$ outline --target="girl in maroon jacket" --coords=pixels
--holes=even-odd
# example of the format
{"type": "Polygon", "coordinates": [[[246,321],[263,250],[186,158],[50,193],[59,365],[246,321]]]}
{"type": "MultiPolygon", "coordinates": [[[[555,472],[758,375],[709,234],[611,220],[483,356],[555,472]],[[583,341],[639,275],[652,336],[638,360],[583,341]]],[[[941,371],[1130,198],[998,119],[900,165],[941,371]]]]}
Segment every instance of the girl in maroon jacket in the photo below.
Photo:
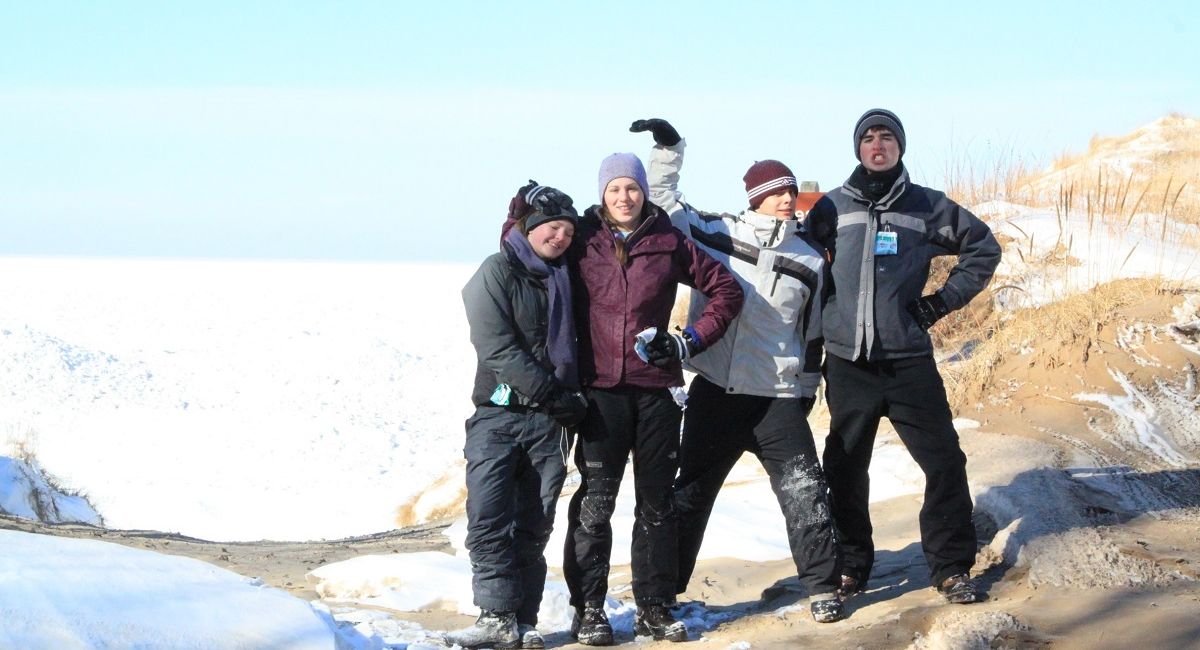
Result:
{"type": "Polygon", "coordinates": [[[681,412],[668,389],[683,385],[681,361],[719,338],[741,309],[743,294],[736,280],[722,264],[705,253],[672,226],[667,215],[649,201],[645,168],[633,153],[617,153],[603,159],[598,177],[601,203],[586,210],[568,254],[579,343],[580,378],[590,406],[582,425],[574,459],[582,482],[570,501],[563,568],[576,614],[571,630],[581,644],[611,645],[613,632],[604,612],[612,539],[610,520],[627,460],[633,454],[636,507],[632,546],[632,586],[636,604],[635,633],[673,641],[686,640],[686,627],[673,619],[668,607],[675,600],[677,537],[671,486],[677,472],[681,412]],[[708,299],[700,317],[683,333],[669,333],[667,326],[679,283],[697,289],[708,299]],[[652,327],[658,332],[647,336],[640,353],[635,347],[636,336],[652,327]]]}

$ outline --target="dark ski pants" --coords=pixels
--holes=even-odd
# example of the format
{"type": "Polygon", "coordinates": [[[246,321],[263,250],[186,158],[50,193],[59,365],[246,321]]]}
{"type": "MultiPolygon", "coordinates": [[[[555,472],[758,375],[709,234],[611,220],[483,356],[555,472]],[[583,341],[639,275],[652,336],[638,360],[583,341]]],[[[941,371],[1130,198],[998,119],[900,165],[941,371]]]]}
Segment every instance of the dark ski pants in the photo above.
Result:
{"type": "Polygon", "coordinates": [[[767,473],[785,519],[788,540],[799,578],[811,596],[831,594],[839,587],[841,570],[838,549],[828,506],[827,490],[809,425],[799,399],[730,394],[698,375],[692,382],[685,411],[680,457],[680,473],[674,487],[679,527],[679,570],[676,593],[684,592],[692,574],[714,502],[729,472],[745,451],[756,454],[767,473]]]}
{"type": "Polygon", "coordinates": [[[868,469],[880,418],[887,417],[915,462],[921,467],[927,481],[919,519],[922,547],[934,586],[952,575],[968,572],[975,562],[976,537],[971,518],[973,509],[966,473],[966,458],[959,444],[942,380],[932,357],[926,356],[874,362],[862,361],[852,362],[826,354],[826,393],[831,416],[830,430],[824,452],[824,468],[830,489],[832,511],[843,551],[844,573],[865,582],[869,578],[873,563],[874,550],[869,509],[869,482],[868,469]]]}
{"type": "Polygon", "coordinates": [[[574,458],[582,482],[570,501],[563,568],[573,607],[603,602],[607,594],[612,542],[611,518],[627,460],[632,450],[635,497],[635,522],[632,537],[632,589],[637,606],[674,602],[677,562],[677,540],[672,485],[678,466],[680,411],[667,389],[620,387],[611,389],[588,389],[589,414],[582,424],[574,458]]]}
{"type": "Polygon", "coordinates": [[[465,445],[468,524],[466,542],[472,567],[474,604],[483,609],[516,612],[519,623],[536,624],[547,571],[544,551],[552,530],[556,503],[566,476],[565,457],[568,441],[561,427],[549,416],[537,411],[480,405],[473,416],[467,420],[465,445]]]}

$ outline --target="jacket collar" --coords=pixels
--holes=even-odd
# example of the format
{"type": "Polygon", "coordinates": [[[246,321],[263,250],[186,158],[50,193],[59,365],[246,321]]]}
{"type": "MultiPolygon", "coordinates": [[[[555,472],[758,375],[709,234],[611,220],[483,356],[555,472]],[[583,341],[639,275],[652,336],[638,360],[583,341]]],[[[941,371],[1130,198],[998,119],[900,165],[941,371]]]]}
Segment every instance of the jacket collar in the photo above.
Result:
{"type": "MultiPolygon", "coordinates": [[[[901,196],[910,184],[909,176],[906,167],[902,167],[901,172],[892,185],[888,192],[878,201],[873,204],[880,210],[886,210],[890,208],[893,202],[901,196]]],[[[851,177],[841,186],[842,191],[851,196],[854,200],[868,205],[872,203],[860,190],[851,183],[851,177]]]]}
{"type": "Polygon", "coordinates": [[[769,215],[765,215],[751,210],[746,210],[734,218],[750,227],[758,245],[767,248],[774,248],[787,238],[792,236],[796,233],[799,222],[795,219],[781,220],[769,215]]]}
{"type": "MultiPolygon", "coordinates": [[[[662,229],[658,227],[658,223],[668,223],[665,212],[657,205],[647,202],[648,209],[637,227],[623,237],[627,251],[631,248],[636,241],[652,235],[662,229]]],[[[611,239],[620,235],[607,222],[603,216],[599,205],[593,205],[586,210],[581,223],[590,222],[590,227],[595,228],[604,233],[611,239]]]]}

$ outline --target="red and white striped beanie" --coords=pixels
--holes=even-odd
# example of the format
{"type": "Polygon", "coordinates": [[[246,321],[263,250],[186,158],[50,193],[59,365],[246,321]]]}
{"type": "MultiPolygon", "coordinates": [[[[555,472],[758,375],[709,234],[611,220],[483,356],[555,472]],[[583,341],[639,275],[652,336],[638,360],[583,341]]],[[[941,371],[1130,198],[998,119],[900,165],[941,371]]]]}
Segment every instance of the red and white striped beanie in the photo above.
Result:
{"type": "Polygon", "coordinates": [[[744,178],[746,191],[751,209],[757,209],[761,204],[764,198],[778,193],[782,190],[789,187],[798,192],[798,183],[792,171],[780,161],[768,159],[754,163],[745,174],[744,178]]]}

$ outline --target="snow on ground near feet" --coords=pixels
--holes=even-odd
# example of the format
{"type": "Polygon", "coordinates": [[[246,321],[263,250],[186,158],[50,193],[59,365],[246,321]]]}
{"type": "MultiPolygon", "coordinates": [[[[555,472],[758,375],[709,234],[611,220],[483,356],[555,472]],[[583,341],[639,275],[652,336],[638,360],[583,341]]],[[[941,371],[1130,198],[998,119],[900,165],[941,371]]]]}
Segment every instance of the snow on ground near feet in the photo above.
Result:
{"type": "MultiPolygon", "coordinates": [[[[472,603],[470,562],[465,548],[466,520],[461,518],[444,531],[456,551],[454,556],[436,552],[392,555],[370,555],[330,564],[312,571],[307,578],[321,597],[332,604],[382,608],[399,612],[438,609],[474,616],[479,610],[472,603]]],[[[756,562],[791,558],[783,518],[770,484],[756,458],[748,453],[735,467],[715,505],[699,558],[734,558],[756,562]]],[[[877,502],[905,495],[919,494],[923,488],[923,476],[895,435],[885,424],[878,438],[872,467],[873,501],[877,502]]],[[[548,635],[568,630],[574,612],[560,570],[570,492],[558,500],[554,529],[545,556],[551,568],[539,614],[539,630],[548,635]]],[[[612,566],[629,565],[632,540],[634,501],[632,468],[626,468],[613,520],[612,566]]],[[[356,609],[334,607],[334,617],[340,622],[384,639],[389,643],[418,643],[430,633],[418,627],[391,628],[393,618],[381,616],[361,617],[356,609]]],[[[614,574],[606,609],[617,635],[632,636],[634,607],[627,585],[629,576],[614,574]]],[[[675,613],[695,635],[746,612],[712,611],[698,604],[689,604],[675,613]]],[[[974,428],[975,424],[966,420],[957,422],[964,429],[974,428]]]]}
{"type": "Polygon", "coordinates": [[[276,589],[197,560],[137,550],[115,544],[0,530],[0,632],[0,648],[124,648],[151,647],[184,650],[288,648],[292,650],[332,650],[337,646],[329,618],[305,602],[276,589]]]}

